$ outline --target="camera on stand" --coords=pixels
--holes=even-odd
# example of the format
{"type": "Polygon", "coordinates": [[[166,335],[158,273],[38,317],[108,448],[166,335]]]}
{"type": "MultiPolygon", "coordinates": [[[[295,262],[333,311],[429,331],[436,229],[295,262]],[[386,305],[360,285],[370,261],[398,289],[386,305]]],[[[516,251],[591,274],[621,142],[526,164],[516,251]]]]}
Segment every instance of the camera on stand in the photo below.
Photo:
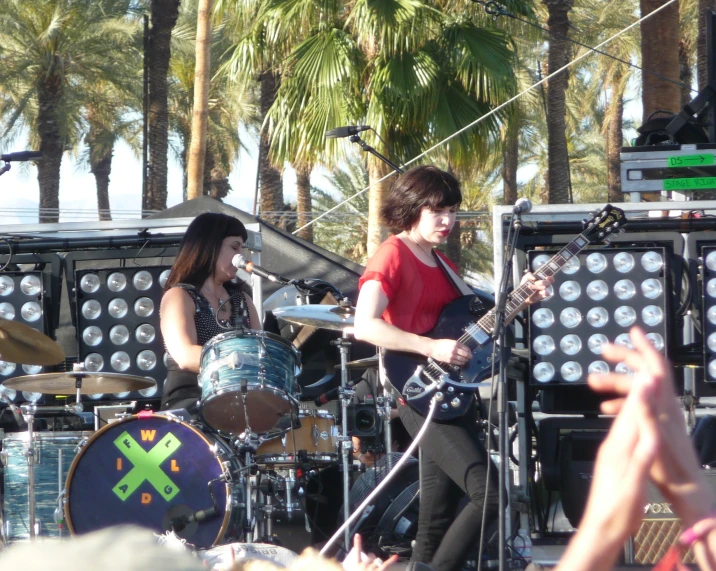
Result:
{"type": "Polygon", "coordinates": [[[360,449],[361,453],[371,452],[380,453],[384,452],[385,448],[383,436],[383,423],[380,417],[374,400],[371,395],[367,395],[363,403],[352,403],[347,410],[347,430],[349,436],[360,438],[360,449]]]}

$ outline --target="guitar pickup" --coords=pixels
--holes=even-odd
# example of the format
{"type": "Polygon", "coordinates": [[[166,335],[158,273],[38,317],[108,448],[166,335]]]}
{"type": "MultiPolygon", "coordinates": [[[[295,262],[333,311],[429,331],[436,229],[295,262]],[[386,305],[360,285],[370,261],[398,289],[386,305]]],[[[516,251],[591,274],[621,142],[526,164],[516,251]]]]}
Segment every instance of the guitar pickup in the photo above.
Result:
{"type": "Polygon", "coordinates": [[[471,324],[471,325],[465,328],[465,332],[477,342],[481,346],[485,344],[490,340],[490,336],[481,329],[475,324],[471,324]]]}

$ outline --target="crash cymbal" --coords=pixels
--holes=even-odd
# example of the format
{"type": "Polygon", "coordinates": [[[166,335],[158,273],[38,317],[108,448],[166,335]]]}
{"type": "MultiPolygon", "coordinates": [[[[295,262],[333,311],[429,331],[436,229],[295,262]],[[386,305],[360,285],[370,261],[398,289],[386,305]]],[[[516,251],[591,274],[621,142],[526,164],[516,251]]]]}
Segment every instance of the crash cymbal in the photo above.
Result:
{"type": "Polygon", "coordinates": [[[65,360],[65,354],[59,345],[49,337],[37,330],[14,320],[0,319],[0,360],[17,364],[36,365],[52,365],[60,363],[65,360]]]}
{"type": "Polygon", "coordinates": [[[60,395],[68,395],[75,394],[77,389],[76,384],[77,379],[81,382],[80,394],[118,393],[145,389],[155,386],[156,382],[144,377],[116,373],[61,372],[22,376],[6,380],[2,385],[5,387],[21,391],[60,395]]]}
{"type": "MultiPolygon", "coordinates": [[[[348,369],[359,369],[378,368],[379,364],[379,359],[378,355],[370,357],[361,359],[348,362],[346,365],[348,369]]],[[[335,365],[335,369],[340,369],[340,365],[335,365]]]]}
{"type": "Polygon", "coordinates": [[[355,308],[349,306],[313,304],[309,305],[292,306],[274,309],[273,312],[276,317],[296,324],[339,331],[343,331],[348,327],[352,327],[354,323],[355,308]]]}

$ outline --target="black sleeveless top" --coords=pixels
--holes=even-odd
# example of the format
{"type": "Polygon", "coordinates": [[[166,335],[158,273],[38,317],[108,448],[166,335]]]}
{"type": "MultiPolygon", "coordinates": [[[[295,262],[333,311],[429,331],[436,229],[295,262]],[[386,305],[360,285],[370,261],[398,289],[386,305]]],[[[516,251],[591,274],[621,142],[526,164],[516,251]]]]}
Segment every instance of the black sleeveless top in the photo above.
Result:
{"type": "MultiPolygon", "coordinates": [[[[202,346],[215,336],[240,327],[250,329],[250,318],[245,296],[239,285],[228,281],[224,286],[230,296],[232,311],[231,317],[228,321],[220,320],[218,324],[212,307],[209,301],[199,289],[189,284],[176,284],[171,287],[180,287],[188,293],[194,302],[195,306],[194,321],[197,334],[197,343],[202,346]]],[[[167,364],[168,372],[167,379],[164,384],[161,405],[161,409],[175,408],[183,406],[180,401],[197,401],[201,395],[201,388],[198,384],[198,375],[191,371],[181,369],[171,355],[167,353],[167,364]]]]}

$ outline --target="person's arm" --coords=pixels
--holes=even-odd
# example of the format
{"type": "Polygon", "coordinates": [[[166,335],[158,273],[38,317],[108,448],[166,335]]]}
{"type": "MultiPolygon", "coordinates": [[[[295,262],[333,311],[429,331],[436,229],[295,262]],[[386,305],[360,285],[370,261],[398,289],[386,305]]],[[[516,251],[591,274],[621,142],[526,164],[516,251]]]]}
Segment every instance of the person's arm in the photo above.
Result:
{"type": "Polygon", "coordinates": [[[160,327],[168,352],[180,368],[198,373],[200,366],[202,347],[198,345],[194,314],[196,310],[194,302],[189,294],[181,288],[174,287],[165,292],[161,301],[160,316],[160,327]]]}

